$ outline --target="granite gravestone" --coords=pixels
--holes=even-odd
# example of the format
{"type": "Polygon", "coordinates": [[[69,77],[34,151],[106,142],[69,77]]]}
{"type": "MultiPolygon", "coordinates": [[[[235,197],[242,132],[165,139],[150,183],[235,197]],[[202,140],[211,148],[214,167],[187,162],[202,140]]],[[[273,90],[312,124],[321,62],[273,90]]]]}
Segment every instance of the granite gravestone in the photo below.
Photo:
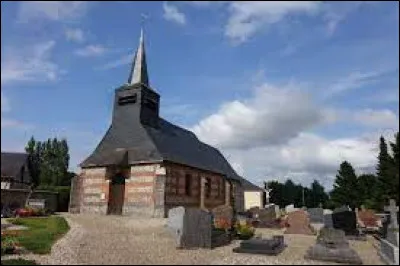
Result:
{"type": "Polygon", "coordinates": [[[39,209],[45,209],[46,205],[46,200],[44,199],[29,199],[28,202],[28,206],[32,208],[39,209]]]}
{"type": "Polygon", "coordinates": [[[294,204],[289,204],[291,205],[288,205],[285,207],[285,211],[287,214],[291,212],[293,212],[297,210],[298,210],[298,209],[294,207],[294,204]]]}
{"type": "Polygon", "coordinates": [[[332,214],[324,214],[324,227],[329,228],[333,228],[333,225],[332,214]]]}
{"type": "Polygon", "coordinates": [[[271,239],[261,239],[257,238],[255,239],[245,240],[241,242],[239,247],[233,249],[233,252],[238,253],[262,254],[269,255],[277,255],[283,251],[286,246],[284,242],[284,236],[282,235],[273,236],[273,238],[271,239]]]}
{"type": "Polygon", "coordinates": [[[344,231],[331,228],[322,228],[317,238],[316,244],[308,249],[305,255],[305,259],[319,260],[324,261],[330,261],[335,262],[361,265],[362,263],[361,259],[355,251],[351,249],[345,236],[344,231]]]}
{"type": "Polygon", "coordinates": [[[345,207],[335,209],[332,215],[333,227],[333,228],[342,230],[344,231],[346,235],[354,235],[354,236],[358,235],[357,225],[357,221],[355,212],[352,211],[345,207]]]}
{"type": "Polygon", "coordinates": [[[321,208],[309,208],[308,211],[311,223],[324,223],[324,210],[321,208]]]}
{"type": "Polygon", "coordinates": [[[297,210],[299,211],[295,211],[288,214],[288,220],[287,218],[288,227],[285,232],[285,234],[300,234],[311,235],[314,233],[313,232],[311,228],[309,218],[307,212],[306,212],[302,210],[297,210]]]}
{"type": "Polygon", "coordinates": [[[259,223],[259,227],[271,227],[275,225],[276,223],[276,219],[277,215],[275,206],[274,205],[272,206],[273,205],[269,206],[265,209],[260,209],[258,215],[259,223]]]}

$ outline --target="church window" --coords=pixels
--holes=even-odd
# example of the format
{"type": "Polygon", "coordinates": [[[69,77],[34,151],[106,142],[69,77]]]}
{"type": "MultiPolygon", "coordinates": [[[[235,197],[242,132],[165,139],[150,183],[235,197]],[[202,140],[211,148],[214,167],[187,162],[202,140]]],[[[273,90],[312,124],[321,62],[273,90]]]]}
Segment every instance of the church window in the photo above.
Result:
{"type": "Polygon", "coordinates": [[[192,178],[190,174],[186,174],[185,177],[185,195],[190,196],[191,196],[191,191],[192,187],[191,184],[192,178]]]}
{"type": "Polygon", "coordinates": [[[211,180],[210,178],[206,178],[205,187],[205,194],[206,198],[210,198],[211,194],[211,180]]]}
{"type": "Polygon", "coordinates": [[[132,103],[136,103],[137,98],[137,94],[135,92],[135,94],[124,96],[119,97],[118,102],[119,105],[123,105],[132,103]]]}

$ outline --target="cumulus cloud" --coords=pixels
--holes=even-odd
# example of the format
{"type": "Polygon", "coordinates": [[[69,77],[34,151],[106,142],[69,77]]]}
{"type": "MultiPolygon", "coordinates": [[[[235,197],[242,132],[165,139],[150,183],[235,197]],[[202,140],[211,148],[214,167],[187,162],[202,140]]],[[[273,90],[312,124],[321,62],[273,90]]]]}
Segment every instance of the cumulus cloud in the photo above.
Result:
{"type": "Polygon", "coordinates": [[[80,43],[84,42],[85,38],[85,36],[83,30],[78,28],[72,29],[74,28],[69,28],[65,30],[65,36],[68,41],[73,41],[79,43],[80,43]]]}
{"type": "Polygon", "coordinates": [[[17,16],[19,22],[28,22],[32,20],[41,19],[45,19],[55,21],[68,20],[72,20],[77,19],[81,17],[85,14],[87,10],[88,2],[82,1],[24,1],[19,3],[19,8],[17,16]]]}
{"type": "Polygon", "coordinates": [[[104,46],[100,45],[88,45],[83,48],[77,49],[75,52],[76,55],[84,57],[93,57],[103,55],[107,50],[104,46]]]}
{"type": "Polygon", "coordinates": [[[238,100],[223,104],[217,113],[205,118],[195,125],[192,129],[198,137],[206,142],[221,148],[253,148],[262,145],[274,145],[283,143],[296,136],[301,132],[310,128],[324,121],[324,115],[312,101],[309,95],[293,88],[288,87],[284,88],[278,88],[268,84],[264,84],[256,89],[253,97],[242,101],[238,100]]]}
{"type": "Polygon", "coordinates": [[[184,13],[180,12],[176,6],[171,5],[166,2],[164,2],[163,5],[163,9],[164,13],[163,16],[166,20],[174,22],[178,24],[182,25],[186,24],[186,18],[184,13]]]}
{"type": "Polygon", "coordinates": [[[321,3],[317,1],[295,1],[291,2],[287,1],[263,1],[259,2],[255,1],[235,1],[230,4],[229,7],[230,16],[225,28],[225,35],[231,39],[239,43],[247,40],[251,36],[261,29],[273,24],[277,23],[289,15],[298,14],[314,14],[319,8],[321,3]]]}
{"type": "Polygon", "coordinates": [[[56,80],[60,73],[60,69],[56,63],[52,61],[51,57],[55,44],[55,40],[29,46],[18,49],[14,47],[9,47],[8,51],[3,55],[1,63],[1,84],[3,85],[15,82],[26,81],[51,81],[56,80]]]}
{"type": "Polygon", "coordinates": [[[380,128],[385,128],[398,129],[399,127],[399,119],[397,115],[391,110],[386,109],[380,110],[366,109],[359,112],[354,113],[354,120],[359,122],[367,126],[375,127],[380,128]]]}
{"type": "Polygon", "coordinates": [[[116,68],[121,66],[126,65],[133,62],[132,61],[134,56],[133,54],[127,54],[117,59],[100,66],[95,69],[100,70],[107,70],[116,68]]]}

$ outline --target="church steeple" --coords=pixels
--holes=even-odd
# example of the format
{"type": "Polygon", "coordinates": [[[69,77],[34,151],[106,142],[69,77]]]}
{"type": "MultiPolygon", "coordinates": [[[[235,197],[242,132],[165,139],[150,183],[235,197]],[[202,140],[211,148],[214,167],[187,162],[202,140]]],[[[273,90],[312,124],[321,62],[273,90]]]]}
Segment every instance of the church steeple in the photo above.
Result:
{"type": "Polygon", "coordinates": [[[148,76],[146,59],[144,43],[144,37],[143,28],[142,26],[140,36],[139,45],[133,60],[131,69],[130,74],[128,79],[128,83],[129,85],[138,84],[142,84],[148,87],[149,87],[149,80],[148,76]]]}

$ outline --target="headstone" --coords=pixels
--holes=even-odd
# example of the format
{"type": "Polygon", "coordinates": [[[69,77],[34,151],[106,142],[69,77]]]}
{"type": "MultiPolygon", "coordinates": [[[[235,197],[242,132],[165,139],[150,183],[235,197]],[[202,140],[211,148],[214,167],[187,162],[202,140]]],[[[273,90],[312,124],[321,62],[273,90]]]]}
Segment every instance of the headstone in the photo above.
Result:
{"type": "Polygon", "coordinates": [[[233,218],[233,208],[230,206],[222,205],[213,209],[212,212],[213,217],[214,221],[214,226],[217,228],[221,228],[225,227],[232,228],[233,218]]]}
{"type": "Polygon", "coordinates": [[[329,228],[333,228],[333,223],[332,214],[324,214],[324,227],[329,228]]]}
{"type": "Polygon", "coordinates": [[[294,204],[290,204],[292,205],[288,205],[285,207],[285,211],[288,215],[288,213],[293,212],[297,210],[298,209],[294,207],[294,204]]]}
{"type": "Polygon", "coordinates": [[[258,216],[259,222],[259,227],[265,227],[274,226],[274,225],[276,221],[276,215],[277,217],[275,206],[269,206],[268,208],[264,209],[260,209],[259,212],[258,216]]]}
{"type": "Polygon", "coordinates": [[[46,205],[46,200],[44,199],[29,199],[28,202],[28,206],[32,208],[39,209],[45,209],[46,205]]]}
{"type": "Polygon", "coordinates": [[[392,198],[390,201],[390,205],[385,207],[385,211],[390,212],[390,221],[388,226],[386,222],[386,238],[380,239],[380,249],[379,254],[382,259],[388,264],[393,265],[399,265],[399,228],[397,219],[398,209],[394,200],[392,198]]]}
{"type": "Polygon", "coordinates": [[[311,223],[324,223],[324,210],[321,208],[309,208],[308,211],[311,223]]]}
{"type": "Polygon", "coordinates": [[[299,234],[312,235],[313,233],[311,229],[310,223],[308,215],[305,211],[301,210],[297,210],[299,211],[292,212],[288,214],[288,218],[287,222],[289,226],[286,230],[284,234],[299,234]]]}
{"type": "Polygon", "coordinates": [[[339,208],[334,210],[333,215],[332,213],[333,228],[342,230],[344,231],[346,235],[358,235],[357,226],[357,221],[355,212],[352,211],[345,207],[341,208],[339,208]]]}
{"type": "Polygon", "coordinates": [[[327,214],[331,214],[334,212],[332,210],[328,209],[324,209],[323,211],[324,215],[327,214]]]}
{"type": "Polygon", "coordinates": [[[282,235],[277,235],[272,237],[272,239],[266,239],[254,238],[256,239],[245,240],[241,242],[239,247],[233,249],[233,252],[238,253],[262,254],[269,255],[277,255],[283,251],[286,246],[284,242],[284,236],[282,235]]]}
{"type": "Polygon", "coordinates": [[[219,231],[213,230],[212,215],[210,212],[201,209],[191,208],[177,207],[170,210],[168,214],[167,228],[176,240],[176,248],[212,248],[230,243],[230,235],[224,231],[218,230],[219,231]]]}
{"type": "Polygon", "coordinates": [[[344,231],[331,228],[322,228],[317,238],[316,244],[308,249],[305,255],[305,259],[319,260],[324,261],[329,261],[341,263],[362,265],[362,261],[356,252],[352,249],[351,249],[345,236],[344,231]]]}

